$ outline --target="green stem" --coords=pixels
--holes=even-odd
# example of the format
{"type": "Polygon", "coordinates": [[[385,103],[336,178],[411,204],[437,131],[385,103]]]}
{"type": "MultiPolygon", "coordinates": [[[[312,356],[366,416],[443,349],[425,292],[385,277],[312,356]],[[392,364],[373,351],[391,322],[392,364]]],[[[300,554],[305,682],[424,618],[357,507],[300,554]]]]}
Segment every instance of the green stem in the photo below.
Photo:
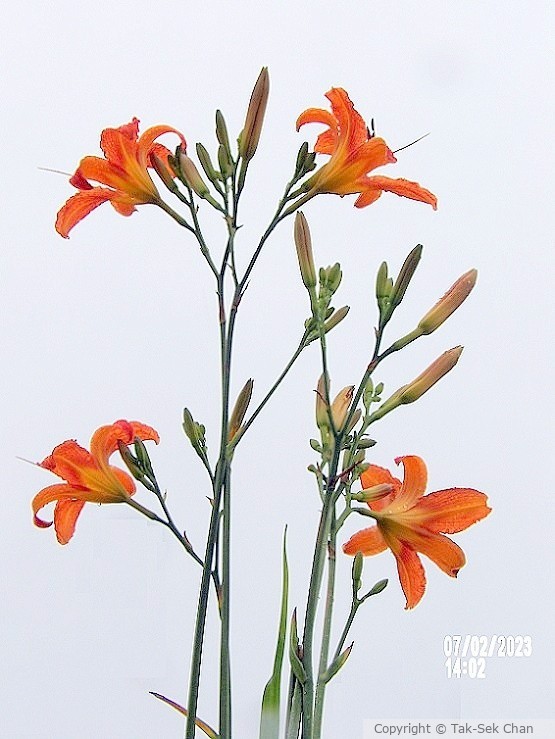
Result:
{"type": "Polygon", "coordinates": [[[357,599],[352,601],[351,609],[347,621],[340,638],[335,652],[332,659],[332,662],[340,655],[357,612],[362,602],[357,599]]]}
{"type": "Polygon", "coordinates": [[[328,543],[328,575],[327,588],[319,666],[315,698],[314,731],[315,738],[321,736],[325,692],[326,684],[323,678],[328,666],[329,648],[331,633],[334,599],[336,567],[336,518],[334,505],[328,543]]]}
{"type": "Polygon", "coordinates": [[[295,352],[286,366],[257,408],[246,422],[242,426],[236,434],[233,440],[233,448],[235,448],[240,440],[256,419],[265,406],[286,376],[306,346],[306,341],[309,332],[306,331],[301,340],[295,352]]]}
{"type": "Polygon", "coordinates": [[[219,735],[222,739],[231,737],[231,684],[230,651],[230,554],[231,528],[230,516],[231,512],[230,497],[230,468],[227,464],[224,480],[223,494],[222,547],[222,590],[221,627],[220,674],[220,730],[219,735]]]}

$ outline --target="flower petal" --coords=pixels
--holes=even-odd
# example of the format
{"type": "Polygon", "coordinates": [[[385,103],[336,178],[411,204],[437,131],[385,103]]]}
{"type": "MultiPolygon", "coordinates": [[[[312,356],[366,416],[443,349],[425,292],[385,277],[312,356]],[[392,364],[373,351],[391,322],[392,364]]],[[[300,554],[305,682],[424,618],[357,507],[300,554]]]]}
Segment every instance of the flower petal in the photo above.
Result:
{"type": "Polygon", "coordinates": [[[423,554],[430,559],[447,574],[452,577],[456,577],[459,570],[467,563],[463,550],[446,536],[436,533],[431,533],[427,529],[395,524],[392,528],[394,532],[394,536],[410,547],[423,554]]]}
{"type": "Polygon", "coordinates": [[[109,457],[118,449],[118,440],[126,445],[131,444],[134,440],[137,437],[143,440],[152,440],[159,443],[159,435],[153,428],[139,422],[129,422],[125,420],[119,420],[112,424],[100,427],[92,436],[90,446],[93,457],[103,466],[107,466],[109,457]]]}
{"type": "Polygon", "coordinates": [[[336,119],[340,134],[340,139],[344,141],[349,151],[353,150],[368,140],[368,130],[365,122],[361,115],[355,110],[354,106],[347,93],[343,88],[333,88],[325,94],[331,104],[333,113],[336,119]]]}
{"type": "MultiPolygon", "coordinates": [[[[181,147],[186,153],[186,141],[182,133],[175,128],[165,125],[158,125],[146,129],[143,134],[139,137],[137,144],[137,159],[143,166],[147,166],[149,154],[153,148],[155,140],[162,135],[168,133],[173,133],[177,135],[181,142],[181,147]]],[[[165,160],[167,161],[167,156],[165,160]]]]}
{"type": "Polygon", "coordinates": [[[98,495],[92,491],[79,489],[66,484],[54,484],[43,489],[33,498],[32,505],[32,509],[34,517],[34,524],[42,528],[52,525],[38,518],[37,514],[40,509],[52,502],[62,500],[80,500],[86,502],[98,502],[98,495]]]}
{"type": "Polygon", "coordinates": [[[105,157],[114,164],[124,167],[124,164],[130,154],[133,155],[136,149],[138,134],[139,121],[135,116],[130,123],[121,126],[117,128],[107,128],[102,131],[100,145],[105,157]]]}
{"type": "Polygon", "coordinates": [[[487,506],[487,496],[477,490],[464,488],[452,488],[434,492],[421,498],[410,512],[411,519],[419,523],[431,532],[454,533],[461,531],[489,515],[491,508],[487,506]]]}
{"type": "Polygon", "coordinates": [[[82,471],[86,469],[97,470],[97,465],[90,452],[82,447],[75,440],[68,440],[57,446],[50,455],[38,465],[52,472],[60,477],[73,487],[84,488],[86,484],[83,478],[82,471]]]}
{"type": "Polygon", "coordinates": [[[424,569],[418,555],[412,548],[396,538],[391,531],[384,530],[384,537],[395,557],[401,586],[406,598],[406,609],[412,609],[419,603],[424,594],[426,585],[426,578],[424,569]]]}
{"type": "Polygon", "coordinates": [[[372,526],[355,533],[343,546],[344,553],[348,555],[354,555],[359,552],[365,556],[371,556],[383,552],[388,548],[385,540],[377,526],[372,526]]]}
{"type": "Polygon", "coordinates": [[[103,203],[113,198],[113,192],[108,189],[97,187],[87,190],[83,190],[70,197],[58,213],[55,226],[57,232],[64,238],[69,238],[69,233],[74,226],[84,218],[92,211],[103,203]]]}
{"type": "Polygon", "coordinates": [[[74,533],[77,520],[86,502],[79,500],[67,500],[59,500],[54,511],[54,525],[58,542],[63,545],[67,544],[72,537],[74,533]]]}
{"type": "Polygon", "coordinates": [[[395,179],[378,175],[366,178],[365,193],[377,190],[391,192],[399,196],[423,202],[431,205],[437,211],[437,199],[435,195],[428,190],[422,187],[417,183],[401,178],[395,179]]]}
{"type": "Polygon", "coordinates": [[[427,470],[423,459],[415,455],[400,456],[394,460],[396,464],[403,464],[404,470],[404,479],[401,488],[392,505],[388,508],[388,512],[395,513],[407,510],[413,507],[425,491],[427,482],[427,470]]]}

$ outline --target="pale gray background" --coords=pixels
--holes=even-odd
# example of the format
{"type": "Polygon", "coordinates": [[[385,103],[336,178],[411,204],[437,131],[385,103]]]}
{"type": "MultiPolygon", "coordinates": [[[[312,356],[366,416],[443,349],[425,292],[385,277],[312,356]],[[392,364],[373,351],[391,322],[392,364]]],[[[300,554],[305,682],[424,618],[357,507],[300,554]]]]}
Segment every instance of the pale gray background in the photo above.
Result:
{"type": "MultiPolygon", "coordinates": [[[[396,270],[416,242],[425,244],[424,260],[390,337],[408,329],[460,274],[475,265],[481,274],[473,298],[442,330],[405,351],[403,361],[385,363],[380,376],[391,390],[415,376],[443,350],[462,342],[466,348],[456,371],[416,406],[404,408],[380,423],[373,461],[388,466],[397,454],[420,453],[429,465],[430,490],[456,485],[477,487],[489,494],[495,515],[456,538],[469,557],[457,583],[428,563],[428,592],[418,609],[407,614],[390,553],[366,561],[366,584],[388,575],[392,585],[363,609],[353,631],[356,649],[329,691],[327,739],[359,738],[367,718],[553,718],[550,683],[552,648],[552,386],[553,202],[551,2],[170,2],[23,2],[4,9],[2,105],[2,462],[0,736],[10,739],[146,739],[182,736],[181,718],[146,694],[153,689],[184,702],[199,571],[167,533],[120,506],[87,507],[70,546],[58,546],[52,532],[33,528],[28,502],[53,477],[16,459],[40,460],[67,437],[86,444],[93,429],[123,416],[155,425],[164,441],[152,455],[176,518],[200,546],[208,517],[205,480],[179,427],[184,404],[208,425],[211,448],[216,448],[217,378],[214,286],[194,243],[158,210],[144,207],[126,220],[105,204],[63,241],[53,230],[54,214],[72,191],[65,178],[37,170],[40,166],[72,171],[84,154],[96,154],[99,131],[139,116],[143,127],[167,122],[212,148],[213,113],[221,106],[234,133],[240,129],[250,90],[262,64],[269,65],[272,85],[267,121],[242,212],[251,218],[237,245],[241,260],[269,217],[302,140],[314,142],[319,126],[295,134],[295,117],[308,106],[325,106],[324,91],[343,85],[367,120],[371,117],[394,149],[429,131],[433,135],[403,153],[386,174],[416,179],[439,195],[439,210],[386,195],[366,210],[354,210],[351,198],[321,197],[306,208],[320,265],[340,260],[346,274],[336,305],[351,304],[350,318],[330,339],[333,389],[358,381],[371,350],[374,274],[382,258],[396,270]],[[489,661],[485,681],[446,680],[442,650],[444,634],[530,634],[535,642],[533,658],[489,661]]],[[[305,466],[313,459],[307,440],[313,433],[313,389],[320,369],[315,346],[301,361],[238,454],[235,466],[234,567],[233,640],[236,738],[256,736],[261,689],[270,671],[277,614],[280,544],[283,526],[288,521],[293,603],[302,608],[319,505],[305,466]]],[[[270,240],[241,309],[233,391],[252,375],[258,400],[295,347],[308,308],[295,263],[291,220],[270,240]]],[[[215,722],[215,651],[208,649],[200,713],[215,722]]],[[[347,607],[349,561],[341,560],[338,617],[347,607]]],[[[208,234],[223,234],[217,219],[208,234]]]]}

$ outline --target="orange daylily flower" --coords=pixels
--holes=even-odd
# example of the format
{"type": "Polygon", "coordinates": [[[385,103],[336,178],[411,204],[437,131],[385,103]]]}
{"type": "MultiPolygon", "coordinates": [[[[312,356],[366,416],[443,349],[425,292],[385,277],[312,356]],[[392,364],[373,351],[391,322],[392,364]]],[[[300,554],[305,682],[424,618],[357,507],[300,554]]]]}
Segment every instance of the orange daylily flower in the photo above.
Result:
{"type": "Polygon", "coordinates": [[[354,207],[362,208],[376,201],[384,191],[392,192],[398,195],[430,204],[435,210],[437,206],[437,197],[417,183],[404,179],[394,179],[380,175],[368,176],[368,173],[381,166],[397,161],[393,153],[382,138],[376,137],[369,130],[360,114],[356,111],[345,90],[341,88],[333,88],[325,95],[331,103],[332,112],[316,108],[310,108],[302,113],[296,121],[297,132],[305,123],[321,123],[330,127],[318,136],[314,149],[318,153],[331,155],[330,161],[319,169],[305,184],[308,195],[315,195],[321,193],[333,193],[343,196],[349,194],[359,193],[354,207]]]}
{"type": "Polygon", "coordinates": [[[161,200],[157,189],[147,169],[153,167],[153,156],[157,157],[168,170],[170,178],[175,177],[168,164],[168,157],[171,153],[166,147],[156,142],[158,137],[166,133],[175,133],[181,139],[181,148],[186,149],[186,142],[182,134],[174,128],[164,125],[160,125],[149,128],[139,138],[138,133],[139,121],[136,117],[131,122],[116,128],[107,128],[102,131],[100,145],[105,157],[85,156],[69,182],[80,191],[70,198],[58,213],[55,227],[60,235],[67,239],[71,229],[93,210],[108,200],[119,214],[129,216],[136,210],[135,206],[139,204],[159,204],[161,200]],[[92,186],[89,180],[97,181],[101,186],[92,186]]]}
{"type": "Polygon", "coordinates": [[[389,548],[395,556],[401,585],[406,597],[406,609],[413,608],[420,602],[425,590],[426,578],[418,553],[423,554],[437,564],[447,574],[455,578],[466,560],[463,550],[443,534],[459,532],[487,516],[492,511],[487,505],[487,496],[477,490],[465,488],[455,488],[440,490],[424,496],[427,479],[427,472],[425,462],[418,456],[398,457],[394,462],[403,464],[405,474],[403,483],[384,468],[372,464],[360,477],[364,490],[384,483],[393,486],[393,491],[368,503],[377,525],[360,531],[353,535],[343,547],[345,554],[354,555],[359,552],[366,556],[379,553],[389,548]]]}
{"type": "Polygon", "coordinates": [[[38,511],[47,504],[56,501],[53,521],[58,541],[62,544],[67,544],[73,535],[78,517],[86,502],[105,503],[117,503],[126,502],[135,491],[134,481],[126,472],[109,464],[109,458],[118,448],[118,441],[129,446],[135,439],[159,441],[159,434],[152,428],[139,422],[120,420],[110,425],[100,427],[92,436],[90,444],[90,453],[73,440],[66,441],[56,447],[51,455],[38,465],[49,470],[63,479],[65,483],[54,484],[43,489],[33,498],[32,505],[35,525],[42,528],[50,527],[53,522],[45,522],[37,516],[38,511]]]}

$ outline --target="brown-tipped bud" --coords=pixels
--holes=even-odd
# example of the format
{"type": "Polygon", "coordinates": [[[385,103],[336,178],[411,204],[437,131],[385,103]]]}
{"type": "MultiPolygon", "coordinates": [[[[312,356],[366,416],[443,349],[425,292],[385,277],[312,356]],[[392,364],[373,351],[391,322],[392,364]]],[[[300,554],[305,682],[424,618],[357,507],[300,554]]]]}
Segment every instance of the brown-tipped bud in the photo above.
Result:
{"type": "Polygon", "coordinates": [[[331,406],[331,414],[334,426],[336,430],[342,429],[344,423],[350,407],[354,392],[354,386],[347,386],[341,390],[335,398],[331,406]]]}
{"type": "Polygon", "coordinates": [[[154,153],[150,153],[150,159],[152,166],[162,181],[165,186],[169,191],[174,192],[178,189],[174,179],[173,173],[165,162],[158,156],[154,153]]]}
{"type": "Polygon", "coordinates": [[[229,426],[228,439],[231,441],[240,428],[251,400],[254,382],[253,379],[249,379],[240,392],[231,415],[229,426]]]}
{"type": "Polygon", "coordinates": [[[253,90],[246,116],[245,124],[240,136],[239,152],[242,158],[247,162],[254,156],[260,139],[269,92],[269,76],[267,67],[263,67],[258,78],[253,90]]]}
{"type": "Polygon", "coordinates": [[[392,309],[401,303],[410,282],[420,261],[423,248],[423,245],[417,245],[409,254],[405,260],[393,287],[391,298],[392,309]]]}
{"type": "Polygon", "coordinates": [[[476,283],[478,273],[476,269],[471,269],[460,277],[437,303],[428,312],[420,321],[417,328],[424,334],[430,334],[445,322],[455,310],[457,310],[466,299],[474,287],[476,283]]]}
{"type": "Polygon", "coordinates": [[[204,198],[209,194],[209,189],[208,187],[201,177],[193,161],[184,152],[180,152],[178,158],[181,175],[186,183],[199,197],[204,198]]]}
{"type": "Polygon", "coordinates": [[[316,421],[317,425],[320,429],[325,428],[329,428],[329,423],[328,406],[326,400],[325,379],[322,373],[318,381],[316,392],[316,421]]]}
{"type": "Polygon", "coordinates": [[[463,346],[457,346],[445,352],[439,357],[422,373],[413,381],[399,389],[376,410],[371,417],[373,421],[377,420],[396,408],[401,405],[411,403],[417,400],[424,394],[455,366],[463,350],[463,346]]]}
{"type": "Polygon", "coordinates": [[[335,658],[327,669],[322,676],[321,680],[325,683],[329,682],[338,672],[343,666],[346,662],[354,646],[354,642],[339,655],[335,658]]]}
{"type": "Polygon", "coordinates": [[[305,286],[309,291],[315,287],[317,281],[312,249],[312,245],[310,232],[307,220],[302,212],[297,212],[295,219],[294,230],[294,237],[299,265],[302,279],[305,286]]]}

